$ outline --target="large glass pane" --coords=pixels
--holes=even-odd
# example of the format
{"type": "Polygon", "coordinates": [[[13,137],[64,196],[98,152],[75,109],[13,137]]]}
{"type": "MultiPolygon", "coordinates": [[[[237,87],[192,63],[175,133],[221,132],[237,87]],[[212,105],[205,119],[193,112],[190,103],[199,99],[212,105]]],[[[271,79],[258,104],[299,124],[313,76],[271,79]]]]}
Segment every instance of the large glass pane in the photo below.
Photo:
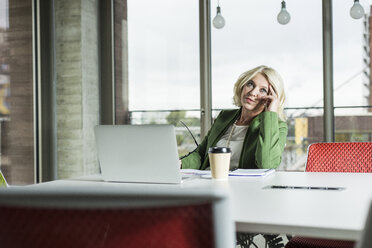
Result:
{"type": "MultiPolygon", "coordinates": [[[[281,74],[284,80],[287,101],[285,106],[288,119],[289,133],[282,163],[279,169],[302,170],[305,164],[307,144],[311,140],[322,140],[322,124],[316,132],[309,131],[303,120],[308,117],[317,118],[323,115],[322,105],[323,76],[322,61],[322,8],[320,0],[315,1],[305,0],[287,1],[287,9],[292,17],[288,25],[282,25],[277,22],[277,16],[281,8],[281,1],[274,0],[260,1],[230,0],[232,1],[220,1],[220,6],[227,25],[221,29],[212,28],[212,104],[216,114],[219,109],[232,108],[233,86],[240,74],[259,65],[266,65],[274,68],[281,74]],[[318,135],[311,138],[310,135],[318,135]]],[[[212,1],[212,19],[215,15],[217,1],[212,1]]]]}
{"type": "Polygon", "coordinates": [[[29,184],[34,182],[34,108],[33,99],[34,95],[33,82],[33,58],[32,39],[33,35],[32,30],[32,0],[0,0],[0,114],[1,170],[4,174],[9,184],[29,184]]]}
{"type": "Polygon", "coordinates": [[[158,1],[142,0],[128,0],[126,1],[116,1],[116,8],[128,9],[120,14],[115,9],[115,55],[120,57],[121,61],[116,60],[116,87],[117,93],[116,100],[118,123],[147,124],[152,123],[163,124],[167,123],[175,125],[180,149],[180,156],[190,150],[188,146],[194,146],[192,139],[185,139],[181,137],[190,137],[185,127],[181,126],[180,119],[189,125],[196,135],[200,133],[200,127],[199,60],[198,0],[185,1],[162,0],[158,1]],[[119,61],[121,68],[117,67],[119,61]]]}
{"type": "Polygon", "coordinates": [[[371,55],[370,51],[371,37],[370,39],[371,17],[370,19],[372,1],[370,0],[359,1],[365,9],[365,15],[359,19],[354,19],[348,14],[353,3],[348,1],[334,1],[334,85],[335,117],[335,139],[340,142],[351,141],[372,141],[372,132],[371,128],[372,124],[372,91],[370,68],[371,55]]]}

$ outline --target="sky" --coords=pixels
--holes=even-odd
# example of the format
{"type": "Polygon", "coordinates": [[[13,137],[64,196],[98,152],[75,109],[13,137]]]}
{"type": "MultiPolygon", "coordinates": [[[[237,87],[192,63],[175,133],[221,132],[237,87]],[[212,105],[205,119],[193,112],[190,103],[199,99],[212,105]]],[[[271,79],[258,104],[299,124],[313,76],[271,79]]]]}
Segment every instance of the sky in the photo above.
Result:
{"type": "MultiPolygon", "coordinates": [[[[286,25],[279,24],[276,19],[281,7],[281,0],[262,0],[258,1],[236,0],[220,0],[219,3],[227,25],[222,29],[212,28],[211,38],[212,42],[212,108],[232,108],[233,85],[240,74],[256,66],[263,64],[274,68],[281,74],[284,80],[287,100],[286,107],[322,106],[323,85],[322,44],[322,0],[287,0],[287,9],[291,16],[291,21],[286,25]]],[[[200,109],[198,0],[179,1],[171,0],[128,0],[128,41],[129,63],[129,110],[200,109]]],[[[369,93],[363,85],[366,79],[362,73],[364,66],[363,34],[364,30],[363,19],[355,20],[350,17],[349,11],[353,3],[353,0],[333,0],[333,36],[334,90],[334,105],[338,106],[367,105],[364,96],[369,93]]],[[[217,1],[211,0],[211,19],[215,17],[217,1]]],[[[369,12],[372,1],[360,0],[365,10],[369,12]]]]}
{"type": "Polygon", "coordinates": [[[0,0],[0,28],[1,28],[5,29],[9,27],[8,12],[8,0],[0,0]]]}

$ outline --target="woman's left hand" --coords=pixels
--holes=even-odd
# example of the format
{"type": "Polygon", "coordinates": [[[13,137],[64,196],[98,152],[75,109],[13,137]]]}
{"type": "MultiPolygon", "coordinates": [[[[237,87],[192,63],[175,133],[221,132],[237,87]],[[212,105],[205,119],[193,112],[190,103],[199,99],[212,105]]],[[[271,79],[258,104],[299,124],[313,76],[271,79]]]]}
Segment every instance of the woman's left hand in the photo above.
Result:
{"type": "Polygon", "coordinates": [[[276,112],[278,112],[279,105],[279,101],[278,97],[273,88],[270,84],[269,86],[269,94],[267,96],[263,97],[266,101],[265,106],[265,111],[276,112]]]}

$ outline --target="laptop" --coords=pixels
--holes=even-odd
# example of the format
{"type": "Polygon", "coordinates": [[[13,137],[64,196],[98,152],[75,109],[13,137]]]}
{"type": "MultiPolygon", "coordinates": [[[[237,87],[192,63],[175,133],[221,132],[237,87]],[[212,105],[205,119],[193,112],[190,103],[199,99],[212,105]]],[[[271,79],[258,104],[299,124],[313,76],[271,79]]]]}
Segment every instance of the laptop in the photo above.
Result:
{"type": "Polygon", "coordinates": [[[178,184],[182,181],[174,126],[170,125],[99,125],[94,128],[99,162],[103,180],[113,182],[159,183],[178,184]]]}

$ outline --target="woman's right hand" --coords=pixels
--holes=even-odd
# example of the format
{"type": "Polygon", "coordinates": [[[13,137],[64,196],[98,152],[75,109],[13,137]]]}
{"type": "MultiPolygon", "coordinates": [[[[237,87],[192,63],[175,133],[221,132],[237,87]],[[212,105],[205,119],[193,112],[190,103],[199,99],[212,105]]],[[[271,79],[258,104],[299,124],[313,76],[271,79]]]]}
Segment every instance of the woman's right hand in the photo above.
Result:
{"type": "Polygon", "coordinates": [[[255,107],[252,111],[252,118],[253,118],[258,115],[265,110],[267,100],[266,97],[257,97],[256,100],[259,101],[255,107]]]}
{"type": "Polygon", "coordinates": [[[266,96],[258,96],[257,99],[259,102],[253,110],[254,111],[252,111],[255,117],[257,115],[264,111],[277,112],[278,112],[279,101],[277,95],[273,89],[273,88],[270,84],[269,86],[269,94],[266,96]]]}

